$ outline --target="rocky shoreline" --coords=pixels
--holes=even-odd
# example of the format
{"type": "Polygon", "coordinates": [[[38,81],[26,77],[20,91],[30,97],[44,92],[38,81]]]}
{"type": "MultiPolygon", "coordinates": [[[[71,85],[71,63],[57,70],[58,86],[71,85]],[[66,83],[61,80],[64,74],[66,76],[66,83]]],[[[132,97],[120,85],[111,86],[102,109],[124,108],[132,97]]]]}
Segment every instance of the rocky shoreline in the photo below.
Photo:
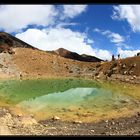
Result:
{"type": "Polygon", "coordinates": [[[63,121],[59,119],[53,119],[45,120],[37,122],[34,118],[33,116],[23,116],[11,114],[9,110],[3,107],[4,108],[0,108],[0,124],[1,122],[0,131],[0,135],[18,135],[23,136],[21,135],[41,136],[115,136],[113,135],[118,136],[122,135],[129,136],[139,136],[140,134],[140,112],[136,112],[133,116],[126,117],[115,119],[106,120],[102,120],[99,122],[94,123],[94,122],[89,123],[75,122],[71,122],[63,121]]]}

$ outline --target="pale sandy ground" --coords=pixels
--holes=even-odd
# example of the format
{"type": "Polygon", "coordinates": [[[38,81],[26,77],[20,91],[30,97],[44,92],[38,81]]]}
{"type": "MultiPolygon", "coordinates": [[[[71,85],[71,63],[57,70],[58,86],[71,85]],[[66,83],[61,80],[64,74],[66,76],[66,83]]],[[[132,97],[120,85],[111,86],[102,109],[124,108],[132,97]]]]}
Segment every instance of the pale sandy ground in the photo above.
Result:
{"type": "Polygon", "coordinates": [[[11,131],[9,129],[6,125],[2,124],[1,126],[0,124],[0,135],[12,135],[11,131]]]}
{"type": "Polygon", "coordinates": [[[80,122],[69,122],[60,120],[56,120],[50,119],[42,121],[36,122],[34,118],[32,117],[22,116],[18,116],[11,114],[8,110],[4,108],[0,108],[0,135],[7,135],[5,136],[14,135],[19,135],[21,136],[26,135],[53,136],[95,136],[100,135],[98,136],[111,135],[117,135],[138,136],[140,135],[140,112],[136,112],[133,116],[126,117],[115,119],[106,120],[102,120],[99,122],[84,123],[80,122]]]}

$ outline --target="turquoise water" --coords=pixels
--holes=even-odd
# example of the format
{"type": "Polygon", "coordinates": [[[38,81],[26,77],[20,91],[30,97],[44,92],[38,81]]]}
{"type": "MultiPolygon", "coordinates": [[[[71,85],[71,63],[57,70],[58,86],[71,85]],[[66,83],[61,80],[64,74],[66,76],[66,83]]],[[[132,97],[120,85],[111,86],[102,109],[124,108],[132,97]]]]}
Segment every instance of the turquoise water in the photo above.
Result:
{"type": "Polygon", "coordinates": [[[104,115],[112,111],[118,111],[123,108],[127,108],[128,110],[133,108],[137,105],[138,106],[139,104],[136,99],[133,98],[133,96],[130,96],[129,90],[125,90],[121,87],[114,88],[113,85],[108,86],[97,82],[91,80],[77,79],[50,79],[46,80],[25,80],[21,81],[15,80],[4,81],[0,81],[0,102],[4,102],[9,105],[16,108],[17,107],[22,109],[27,111],[26,112],[32,113],[39,117],[40,119],[44,119],[56,115],[66,119],[71,119],[83,116],[81,115],[87,113],[91,116],[90,120],[94,116],[104,115]]]}
{"type": "Polygon", "coordinates": [[[39,96],[50,94],[56,92],[62,92],[72,88],[81,87],[96,87],[100,88],[100,85],[95,82],[91,81],[79,80],[69,79],[63,80],[65,79],[58,80],[60,79],[49,79],[47,80],[25,80],[21,81],[17,80],[1,81],[0,82],[0,96],[3,97],[4,95],[4,98],[12,102],[13,103],[17,103],[24,100],[32,98],[35,98],[39,96]]]}

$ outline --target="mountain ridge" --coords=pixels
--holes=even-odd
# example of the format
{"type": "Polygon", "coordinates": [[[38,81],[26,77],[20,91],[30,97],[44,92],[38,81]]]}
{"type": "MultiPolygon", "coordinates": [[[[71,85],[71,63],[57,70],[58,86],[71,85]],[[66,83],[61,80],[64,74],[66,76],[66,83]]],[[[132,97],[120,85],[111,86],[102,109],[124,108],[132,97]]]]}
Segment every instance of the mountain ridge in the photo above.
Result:
{"type": "Polygon", "coordinates": [[[85,54],[79,55],[78,53],[69,51],[69,50],[62,48],[60,48],[58,49],[54,51],[52,51],[56,54],[61,56],[62,57],[76,60],[80,61],[89,62],[99,62],[104,61],[94,56],[89,55],[85,54]]]}
{"type": "MultiPolygon", "coordinates": [[[[0,32],[0,52],[5,51],[6,51],[12,54],[13,53],[14,53],[12,49],[13,48],[24,48],[39,49],[35,47],[31,45],[30,45],[27,43],[9,34],[4,32],[0,32]]],[[[97,62],[104,61],[100,59],[93,56],[91,56],[84,54],[80,55],[74,52],[72,52],[63,48],[59,48],[59,49],[51,51],[47,51],[45,52],[50,52],[61,56],[67,58],[76,60],[80,61],[89,62],[97,62]]]]}

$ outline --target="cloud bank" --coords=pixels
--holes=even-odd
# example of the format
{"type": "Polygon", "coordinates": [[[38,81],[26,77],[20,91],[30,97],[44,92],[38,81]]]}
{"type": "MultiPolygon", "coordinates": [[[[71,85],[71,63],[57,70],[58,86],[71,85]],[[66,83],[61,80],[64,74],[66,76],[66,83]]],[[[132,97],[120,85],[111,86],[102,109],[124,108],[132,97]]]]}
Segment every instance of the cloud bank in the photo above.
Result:
{"type": "Polygon", "coordinates": [[[41,30],[37,29],[29,29],[26,31],[25,32],[16,34],[16,37],[38,48],[42,50],[48,50],[50,51],[55,50],[59,48],[64,48],[76,53],[81,54],[86,54],[91,55],[104,59],[111,59],[111,55],[109,51],[100,49],[94,49],[90,46],[92,45],[94,41],[90,39],[89,39],[87,35],[83,33],[73,31],[69,29],[61,28],[50,28],[48,29],[41,30]]]}
{"type": "Polygon", "coordinates": [[[47,26],[54,23],[55,21],[55,16],[58,14],[55,9],[54,6],[50,5],[3,5],[1,6],[0,7],[0,29],[1,29],[7,32],[15,32],[19,31],[24,28],[27,28],[28,25],[47,26]]]}
{"type": "Polygon", "coordinates": [[[58,8],[57,9],[55,5],[1,5],[0,8],[0,29],[5,31],[8,32],[18,32],[25,28],[26,28],[30,25],[41,26],[45,27],[57,24],[58,20],[62,21],[62,19],[65,20],[65,18],[74,18],[74,17],[79,15],[87,9],[87,5],[66,5],[60,6],[62,5],[57,5],[58,8]]]}
{"type": "Polygon", "coordinates": [[[111,15],[112,19],[117,20],[125,20],[127,21],[134,32],[140,32],[140,5],[121,5],[117,6],[114,6],[113,14],[112,17],[111,15]]]}

